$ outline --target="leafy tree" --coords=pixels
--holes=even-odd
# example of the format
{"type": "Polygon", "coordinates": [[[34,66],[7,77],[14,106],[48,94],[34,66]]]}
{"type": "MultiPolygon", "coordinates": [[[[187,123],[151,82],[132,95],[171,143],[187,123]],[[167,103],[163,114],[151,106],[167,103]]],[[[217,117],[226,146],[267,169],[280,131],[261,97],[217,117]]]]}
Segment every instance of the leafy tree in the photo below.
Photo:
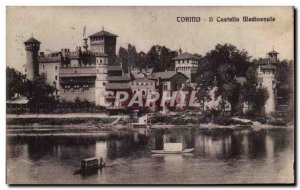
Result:
{"type": "Polygon", "coordinates": [[[175,66],[174,61],[171,59],[178,55],[176,51],[172,51],[166,47],[165,46],[161,46],[157,45],[156,46],[152,46],[150,50],[149,50],[147,54],[147,58],[148,66],[154,70],[156,72],[164,71],[168,69],[169,70],[174,70],[175,66]]]}
{"type": "Polygon", "coordinates": [[[200,70],[199,77],[200,77],[199,81],[201,86],[205,89],[212,89],[213,87],[217,87],[217,90],[215,92],[215,99],[221,96],[221,110],[225,111],[226,102],[229,102],[231,106],[231,113],[234,114],[239,100],[239,93],[241,89],[240,85],[236,82],[236,76],[245,76],[247,70],[250,64],[249,59],[248,53],[243,50],[239,50],[234,46],[230,44],[223,44],[225,45],[218,44],[214,49],[207,53],[204,59],[208,67],[202,72],[200,70]]]}
{"type": "Polygon", "coordinates": [[[269,97],[269,94],[267,88],[259,87],[261,88],[258,88],[255,92],[253,96],[253,111],[256,113],[262,113],[263,108],[265,104],[269,97]]]}
{"type": "Polygon", "coordinates": [[[28,92],[26,86],[24,85],[25,83],[25,75],[24,75],[12,68],[7,67],[6,70],[6,97],[7,99],[11,99],[17,94],[25,96],[29,93],[28,92]]]}
{"type": "Polygon", "coordinates": [[[42,104],[44,108],[45,106],[50,105],[54,105],[55,103],[55,99],[54,95],[53,95],[55,91],[55,87],[48,85],[46,81],[46,77],[43,75],[41,75],[37,77],[32,81],[30,81],[28,80],[25,85],[27,86],[28,90],[28,96],[29,100],[28,104],[31,110],[34,111],[38,112],[41,104],[42,104]]]}

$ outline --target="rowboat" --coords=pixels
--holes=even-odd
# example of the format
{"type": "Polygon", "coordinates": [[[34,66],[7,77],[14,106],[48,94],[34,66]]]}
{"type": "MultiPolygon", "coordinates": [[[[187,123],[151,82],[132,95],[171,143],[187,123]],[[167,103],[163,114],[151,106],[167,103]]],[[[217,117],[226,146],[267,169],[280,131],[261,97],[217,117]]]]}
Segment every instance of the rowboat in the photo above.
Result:
{"type": "Polygon", "coordinates": [[[83,159],[81,162],[81,168],[75,171],[74,171],[73,175],[80,174],[85,175],[89,175],[97,173],[98,169],[103,169],[101,168],[105,167],[105,162],[104,164],[102,156],[100,159],[100,164],[98,158],[93,157],[91,158],[83,159]]]}
{"type": "Polygon", "coordinates": [[[194,152],[194,148],[189,148],[191,149],[187,149],[180,151],[174,151],[160,150],[152,150],[150,151],[154,154],[179,154],[190,153],[194,152]]]}

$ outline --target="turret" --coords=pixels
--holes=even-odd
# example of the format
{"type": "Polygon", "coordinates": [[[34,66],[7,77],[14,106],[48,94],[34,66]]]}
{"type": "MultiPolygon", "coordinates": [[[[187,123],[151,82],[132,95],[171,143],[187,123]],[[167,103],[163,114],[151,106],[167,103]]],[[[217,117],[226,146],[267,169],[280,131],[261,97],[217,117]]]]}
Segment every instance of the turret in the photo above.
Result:
{"type": "Polygon", "coordinates": [[[274,50],[274,46],[273,49],[271,52],[267,53],[267,56],[269,60],[269,63],[277,63],[278,61],[278,55],[279,53],[275,51],[274,50]]]}
{"type": "Polygon", "coordinates": [[[104,31],[104,28],[102,28],[102,31],[96,33],[90,36],[89,35],[90,41],[90,48],[92,52],[103,53],[107,55],[108,57],[108,63],[111,64],[115,63],[116,59],[116,40],[118,36],[114,34],[104,31]]]}
{"type": "Polygon", "coordinates": [[[96,106],[106,106],[104,105],[105,99],[104,94],[105,90],[106,92],[105,85],[107,82],[108,63],[108,58],[106,54],[100,53],[95,53],[96,59],[96,73],[95,90],[95,94],[96,102],[95,100],[96,106]]]}
{"type": "Polygon", "coordinates": [[[27,79],[32,80],[36,78],[39,74],[38,54],[38,52],[40,48],[40,42],[32,37],[33,38],[31,38],[24,42],[25,46],[26,54],[26,63],[25,70],[27,78],[27,79]]]}
{"type": "Polygon", "coordinates": [[[265,107],[265,112],[269,114],[270,113],[274,111],[275,111],[276,105],[276,94],[277,96],[276,87],[276,80],[275,78],[277,67],[271,64],[267,64],[267,65],[260,66],[261,73],[260,71],[259,76],[259,78],[262,78],[262,83],[261,85],[267,88],[269,96],[269,97],[264,107],[265,107]]]}
{"type": "Polygon", "coordinates": [[[83,51],[86,52],[87,52],[88,47],[89,47],[87,43],[87,40],[89,39],[85,38],[83,40],[83,44],[82,48],[83,46],[83,51]]]}

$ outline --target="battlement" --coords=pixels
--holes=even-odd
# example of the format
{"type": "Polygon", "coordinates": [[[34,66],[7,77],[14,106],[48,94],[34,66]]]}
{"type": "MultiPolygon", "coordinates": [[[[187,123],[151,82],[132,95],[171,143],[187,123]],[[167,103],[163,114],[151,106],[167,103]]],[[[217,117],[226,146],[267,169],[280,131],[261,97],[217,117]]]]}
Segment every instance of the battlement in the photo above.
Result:
{"type": "Polygon", "coordinates": [[[40,54],[38,58],[38,62],[43,63],[57,62],[61,62],[62,58],[61,52],[56,52],[46,55],[45,56],[44,52],[40,52],[40,54]]]}
{"type": "Polygon", "coordinates": [[[25,50],[30,51],[32,51],[37,50],[37,52],[40,48],[40,45],[37,43],[32,43],[28,44],[25,44],[25,50]]]}

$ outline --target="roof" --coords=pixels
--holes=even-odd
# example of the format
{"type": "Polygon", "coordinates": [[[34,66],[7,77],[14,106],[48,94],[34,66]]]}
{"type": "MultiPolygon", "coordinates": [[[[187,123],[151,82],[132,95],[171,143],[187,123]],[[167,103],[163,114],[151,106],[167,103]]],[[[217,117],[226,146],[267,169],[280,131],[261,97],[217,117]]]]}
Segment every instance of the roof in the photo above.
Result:
{"type": "Polygon", "coordinates": [[[42,42],[40,42],[34,38],[33,37],[29,39],[24,42],[24,44],[31,43],[36,43],[40,44],[42,42]]]}
{"type": "Polygon", "coordinates": [[[113,66],[108,66],[108,71],[122,71],[122,67],[119,65],[111,65],[113,66]]]}
{"type": "Polygon", "coordinates": [[[166,71],[162,72],[156,72],[152,73],[151,78],[156,78],[156,79],[160,78],[164,79],[168,79],[174,76],[176,73],[175,71],[166,71]]]}
{"type": "Polygon", "coordinates": [[[268,53],[269,54],[279,54],[279,53],[273,50],[268,53]]]}
{"type": "Polygon", "coordinates": [[[94,157],[93,157],[91,158],[84,159],[81,161],[89,162],[87,161],[98,160],[98,158],[94,157]]]}
{"type": "Polygon", "coordinates": [[[265,65],[269,63],[269,59],[268,58],[265,58],[257,60],[257,63],[255,64],[260,65],[265,65]]]}
{"type": "Polygon", "coordinates": [[[107,83],[105,86],[106,89],[109,90],[126,89],[129,89],[130,88],[129,83],[107,83]]]}
{"type": "Polygon", "coordinates": [[[96,68],[94,67],[61,67],[59,70],[59,76],[62,77],[74,77],[91,76],[96,76],[96,68]]]}
{"type": "Polygon", "coordinates": [[[261,66],[261,69],[277,69],[277,67],[271,64],[269,64],[261,66]]]}
{"type": "Polygon", "coordinates": [[[110,81],[129,81],[130,79],[130,78],[123,76],[107,76],[107,80],[110,81]]]}
{"type": "Polygon", "coordinates": [[[110,33],[106,31],[102,30],[102,31],[96,33],[88,37],[101,37],[105,36],[114,37],[119,37],[117,35],[110,33]]]}
{"type": "Polygon", "coordinates": [[[133,80],[133,82],[146,82],[153,81],[153,80],[145,78],[135,78],[137,79],[133,80]]]}
{"type": "Polygon", "coordinates": [[[197,56],[189,53],[184,53],[179,55],[176,57],[172,59],[175,60],[182,60],[191,59],[195,59],[199,60],[201,59],[197,56]]]}
{"type": "Polygon", "coordinates": [[[154,79],[159,79],[157,78],[165,79],[169,79],[173,77],[173,76],[177,74],[181,74],[188,78],[187,76],[180,72],[177,72],[177,73],[174,71],[166,71],[162,72],[156,72],[151,74],[153,75],[149,76],[154,79]]]}

